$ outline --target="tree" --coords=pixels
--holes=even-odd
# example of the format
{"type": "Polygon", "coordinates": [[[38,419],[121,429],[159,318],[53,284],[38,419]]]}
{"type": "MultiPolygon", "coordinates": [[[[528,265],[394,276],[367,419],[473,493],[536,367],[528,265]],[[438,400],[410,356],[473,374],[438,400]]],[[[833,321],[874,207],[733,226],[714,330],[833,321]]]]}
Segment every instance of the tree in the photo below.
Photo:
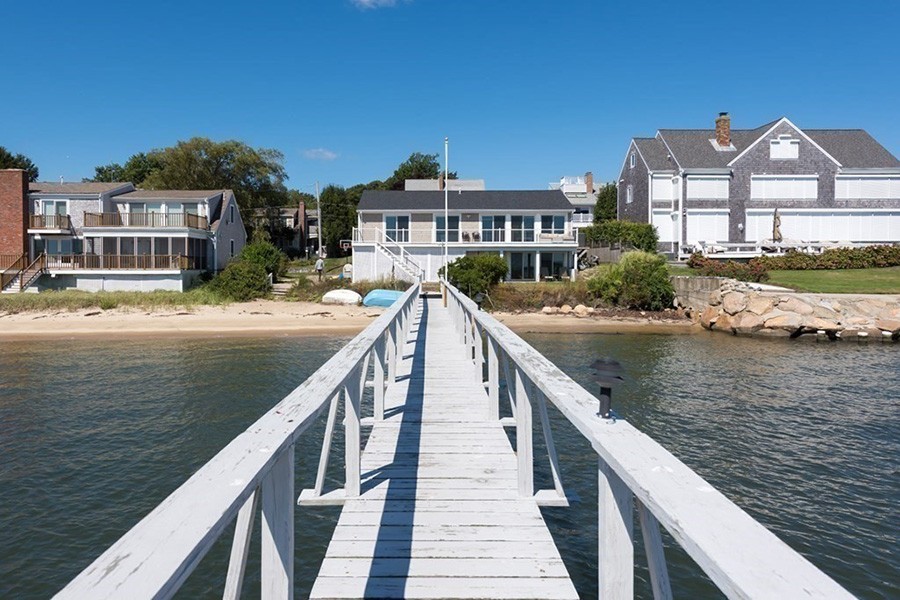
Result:
{"type": "Polygon", "coordinates": [[[335,185],[329,185],[323,189],[320,195],[320,203],[322,218],[322,240],[327,249],[330,256],[336,256],[340,254],[340,240],[351,238],[352,230],[356,222],[356,207],[349,198],[345,188],[335,185]]]}
{"type": "Polygon", "coordinates": [[[599,191],[594,211],[594,223],[596,224],[610,220],[615,220],[617,217],[617,189],[615,185],[611,184],[607,184],[599,191]]]}
{"type": "Polygon", "coordinates": [[[254,209],[286,205],[288,197],[284,181],[287,176],[283,165],[284,155],[275,149],[253,148],[242,142],[234,140],[216,142],[207,138],[196,137],[173,146],[133,155],[122,167],[118,163],[97,167],[95,181],[105,181],[109,178],[130,182],[145,189],[230,189],[234,191],[245,222],[251,223],[254,209]]]}
{"type": "Polygon", "coordinates": [[[151,173],[162,168],[164,164],[155,153],[147,154],[142,152],[133,155],[127,160],[124,166],[116,163],[95,167],[95,176],[91,181],[102,182],[132,182],[136,187],[140,187],[151,173]]]}
{"type": "Polygon", "coordinates": [[[39,176],[39,170],[30,159],[22,154],[12,154],[5,148],[0,145],[0,169],[21,169],[25,171],[30,182],[36,182],[39,176]]]}
{"type": "MultiPolygon", "coordinates": [[[[425,154],[418,152],[413,152],[407,160],[401,163],[390,177],[384,181],[384,189],[393,190],[404,190],[405,179],[437,179],[443,171],[438,159],[438,154],[425,154]]],[[[448,176],[451,179],[457,179],[457,172],[450,172],[448,176]]]]}

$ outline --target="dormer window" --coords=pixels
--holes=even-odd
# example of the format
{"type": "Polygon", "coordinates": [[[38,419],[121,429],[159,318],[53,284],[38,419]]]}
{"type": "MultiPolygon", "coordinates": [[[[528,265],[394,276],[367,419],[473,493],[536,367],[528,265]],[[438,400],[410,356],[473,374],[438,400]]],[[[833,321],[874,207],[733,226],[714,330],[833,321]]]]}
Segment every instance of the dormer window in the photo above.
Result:
{"type": "Polygon", "coordinates": [[[794,139],[790,134],[782,134],[776,139],[770,141],[770,160],[795,160],[799,158],[799,139],[794,139]]]}
{"type": "Polygon", "coordinates": [[[630,168],[634,168],[636,163],[636,156],[634,151],[630,155],[630,168]]]}

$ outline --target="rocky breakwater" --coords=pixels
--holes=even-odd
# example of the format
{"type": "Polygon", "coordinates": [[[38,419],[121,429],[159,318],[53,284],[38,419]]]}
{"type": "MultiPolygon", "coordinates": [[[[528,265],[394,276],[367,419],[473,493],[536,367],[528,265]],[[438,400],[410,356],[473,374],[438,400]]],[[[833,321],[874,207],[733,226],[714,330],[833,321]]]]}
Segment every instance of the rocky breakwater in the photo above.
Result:
{"type": "Polygon", "coordinates": [[[866,338],[900,340],[900,295],[813,294],[764,290],[754,285],[733,280],[723,279],[718,290],[709,293],[707,306],[703,307],[691,306],[691,314],[704,328],[740,335],[766,337],[799,337],[805,334],[825,335],[832,339],[866,338]]]}

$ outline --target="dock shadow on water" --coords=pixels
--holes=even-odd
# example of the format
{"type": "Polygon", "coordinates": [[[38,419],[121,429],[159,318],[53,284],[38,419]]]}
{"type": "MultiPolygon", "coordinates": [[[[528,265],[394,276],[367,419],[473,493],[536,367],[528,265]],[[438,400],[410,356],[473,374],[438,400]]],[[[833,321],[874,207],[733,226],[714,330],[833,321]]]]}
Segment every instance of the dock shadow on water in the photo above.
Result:
{"type": "Polygon", "coordinates": [[[421,444],[425,378],[425,355],[428,315],[428,303],[423,301],[418,319],[412,324],[410,334],[413,348],[411,357],[411,368],[408,376],[399,376],[395,385],[401,385],[401,381],[408,385],[405,404],[391,412],[386,411],[385,419],[400,415],[400,422],[393,462],[385,466],[380,474],[375,475],[363,484],[361,492],[387,483],[386,495],[365,590],[365,598],[402,597],[405,591],[406,579],[410,572],[421,444]]]}

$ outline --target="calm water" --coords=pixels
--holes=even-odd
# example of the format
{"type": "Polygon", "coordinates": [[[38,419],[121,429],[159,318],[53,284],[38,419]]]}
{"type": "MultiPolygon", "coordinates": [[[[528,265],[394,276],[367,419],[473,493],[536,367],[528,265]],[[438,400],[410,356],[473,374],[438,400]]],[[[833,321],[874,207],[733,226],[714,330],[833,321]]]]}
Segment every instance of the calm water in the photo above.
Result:
{"type": "MultiPolygon", "coordinates": [[[[719,336],[531,336],[526,339],[594,393],[587,366],[598,356],[612,356],[627,366],[629,382],[613,396],[617,411],[653,437],[810,560],[861,598],[900,597],[898,558],[900,478],[897,465],[900,458],[900,344],[862,346],[754,341],[719,336]]],[[[319,366],[346,340],[324,338],[73,341],[34,344],[2,343],[0,355],[0,598],[44,598],[52,595],[222,447],[319,366]]],[[[559,416],[553,424],[566,486],[581,498],[571,509],[546,509],[545,515],[582,597],[596,596],[596,457],[573,428],[559,416]]],[[[339,511],[334,507],[297,510],[297,596],[306,597],[339,511]]],[[[230,541],[230,530],[182,589],[185,598],[221,595],[230,541]]],[[[718,593],[670,539],[667,552],[676,597],[718,597],[718,593]]],[[[323,428],[322,422],[307,434],[297,451],[297,490],[312,484],[323,428]]],[[[251,553],[245,597],[258,596],[258,550],[251,553]]],[[[645,570],[638,568],[638,593],[648,598],[645,570]]],[[[550,485],[546,458],[538,466],[538,481],[550,485]]]]}

